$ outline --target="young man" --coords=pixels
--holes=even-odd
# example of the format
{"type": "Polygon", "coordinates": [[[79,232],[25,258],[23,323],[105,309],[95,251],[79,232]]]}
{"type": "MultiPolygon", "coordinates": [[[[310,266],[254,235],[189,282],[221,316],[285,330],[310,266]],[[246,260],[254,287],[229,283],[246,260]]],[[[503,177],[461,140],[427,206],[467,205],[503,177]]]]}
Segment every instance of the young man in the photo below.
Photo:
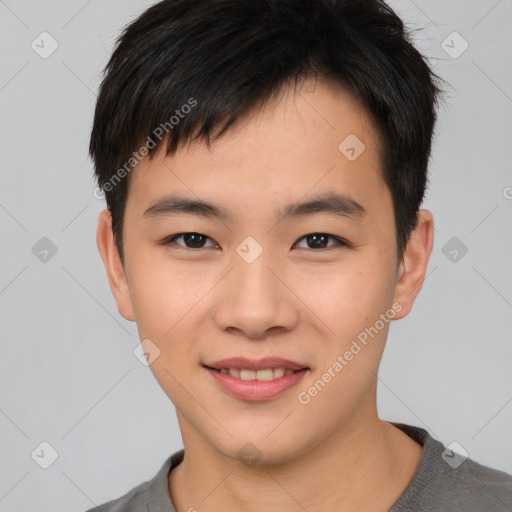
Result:
{"type": "Polygon", "coordinates": [[[440,87],[423,57],[414,49],[397,15],[380,0],[165,0],[148,9],[124,31],[109,62],[98,99],[90,146],[99,185],[105,192],[108,208],[99,215],[97,242],[121,316],[137,323],[142,345],[154,376],[175,406],[185,449],[169,456],[155,477],[98,509],[104,511],[309,511],[511,511],[512,477],[447,451],[422,428],[380,421],[376,405],[377,372],[391,321],[407,316],[422,285],[433,242],[433,215],[421,209],[440,87]]]}

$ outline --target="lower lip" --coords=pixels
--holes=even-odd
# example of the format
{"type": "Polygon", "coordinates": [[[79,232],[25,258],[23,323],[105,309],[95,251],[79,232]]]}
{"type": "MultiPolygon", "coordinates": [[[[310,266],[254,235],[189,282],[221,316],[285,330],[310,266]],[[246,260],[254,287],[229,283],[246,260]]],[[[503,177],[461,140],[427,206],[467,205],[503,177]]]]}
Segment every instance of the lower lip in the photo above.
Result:
{"type": "Polygon", "coordinates": [[[248,380],[243,380],[206,367],[205,368],[221,387],[224,390],[234,397],[239,398],[243,400],[256,402],[269,400],[278,396],[294,386],[302,379],[308,370],[304,369],[282,377],[268,381],[248,380]]]}

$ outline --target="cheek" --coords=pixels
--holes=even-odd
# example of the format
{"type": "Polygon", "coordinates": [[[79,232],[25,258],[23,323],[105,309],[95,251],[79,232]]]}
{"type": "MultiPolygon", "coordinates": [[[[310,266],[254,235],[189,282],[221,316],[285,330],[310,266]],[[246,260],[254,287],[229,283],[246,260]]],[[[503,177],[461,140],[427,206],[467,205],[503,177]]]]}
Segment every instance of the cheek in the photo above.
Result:
{"type": "Polygon", "coordinates": [[[131,296],[137,322],[140,328],[151,331],[154,336],[161,337],[169,335],[169,329],[179,328],[180,322],[185,321],[188,313],[193,311],[211,287],[207,277],[203,271],[183,271],[176,265],[160,265],[153,263],[133,273],[138,277],[131,284],[131,296]]]}
{"type": "Polygon", "coordinates": [[[375,261],[367,260],[362,263],[333,268],[329,274],[317,279],[309,277],[302,287],[306,297],[305,303],[337,334],[345,333],[352,328],[363,326],[369,322],[374,322],[379,315],[387,310],[393,297],[394,288],[389,277],[389,269],[384,269],[375,261]]]}
{"type": "Polygon", "coordinates": [[[201,359],[201,335],[205,320],[208,316],[208,293],[216,279],[205,271],[197,270],[166,262],[157,263],[156,258],[141,258],[140,262],[151,261],[151,265],[140,265],[140,271],[132,273],[138,277],[131,283],[132,301],[140,339],[148,339],[158,347],[159,353],[158,358],[151,363],[150,368],[156,379],[171,399],[179,401],[183,391],[178,382],[183,382],[187,373],[196,369],[201,359]]]}
{"type": "MultiPolygon", "coordinates": [[[[305,301],[329,329],[324,331],[326,335],[318,336],[318,343],[323,346],[318,352],[318,364],[316,371],[322,374],[330,369],[337,376],[333,380],[333,384],[328,386],[332,391],[325,393],[324,399],[346,387],[353,389],[366,389],[374,379],[372,372],[377,372],[392,315],[388,315],[387,321],[380,320],[381,316],[390,310],[393,298],[393,288],[388,269],[383,268],[375,258],[365,258],[364,263],[354,264],[333,270],[329,279],[317,280],[309,280],[308,297],[309,301],[305,301]],[[337,363],[338,371],[332,366],[337,363]]],[[[318,406],[327,402],[319,399],[318,406]]]]}

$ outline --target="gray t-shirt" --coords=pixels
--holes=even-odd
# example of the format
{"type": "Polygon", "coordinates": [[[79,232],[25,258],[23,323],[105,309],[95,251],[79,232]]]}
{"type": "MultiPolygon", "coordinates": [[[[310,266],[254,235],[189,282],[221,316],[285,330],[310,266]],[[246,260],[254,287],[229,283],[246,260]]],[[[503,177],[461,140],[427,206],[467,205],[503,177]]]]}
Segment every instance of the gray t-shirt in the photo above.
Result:
{"type": "MultiPolygon", "coordinates": [[[[464,457],[445,447],[441,443],[430,436],[424,429],[402,424],[392,423],[424,447],[423,453],[416,471],[409,485],[389,512],[512,512],[512,475],[484,466],[464,457]]],[[[171,470],[183,461],[184,449],[169,456],[159,471],[152,479],[137,486],[121,497],[97,507],[88,510],[87,512],[176,512],[171,500],[168,487],[168,475],[171,470]]]]}

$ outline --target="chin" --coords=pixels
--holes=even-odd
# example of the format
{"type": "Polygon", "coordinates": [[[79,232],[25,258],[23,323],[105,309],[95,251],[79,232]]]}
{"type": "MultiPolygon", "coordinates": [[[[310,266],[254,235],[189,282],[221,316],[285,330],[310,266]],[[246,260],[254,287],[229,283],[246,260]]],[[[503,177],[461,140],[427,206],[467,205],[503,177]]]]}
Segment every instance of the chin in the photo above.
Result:
{"type": "Polygon", "coordinates": [[[292,441],[288,433],[281,436],[277,435],[272,440],[268,436],[268,429],[260,434],[244,435],[238,436],[216,447],[224,456],[241,462],[247,466],[256,466],[281,464],[293,460],[308,449],[307,448],[296,441],[292,441]]]}

